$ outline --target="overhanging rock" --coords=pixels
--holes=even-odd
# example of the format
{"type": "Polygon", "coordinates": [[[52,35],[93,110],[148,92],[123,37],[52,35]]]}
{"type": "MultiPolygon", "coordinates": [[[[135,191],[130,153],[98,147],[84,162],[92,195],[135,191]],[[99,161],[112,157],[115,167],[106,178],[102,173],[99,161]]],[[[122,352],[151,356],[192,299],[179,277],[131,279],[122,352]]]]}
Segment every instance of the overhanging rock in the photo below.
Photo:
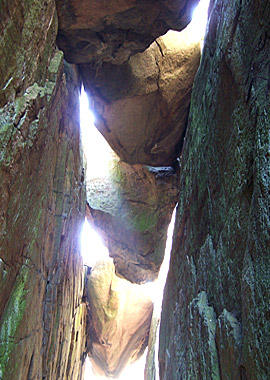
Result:
{"type": "Polygon", "coordinates": [[[189,26],[185,31],[179,32],[170,31],[164,36],[159,38],[144,52],[132,56],[128,62],[121,65],[106,63],[102,64],[97,71],[91,64],[80,64],[80,70],[86,91],[90,97],[91,105],[96,117],[96,126],[114,150],[122,160],[130,164],[143,164],[155,166],[163,166],[172,165],[180,153],[182,147],[188,115],[192,88],[194,79],[200,60],[200,44],[197,37],[192,36],[189,26]]]}
{"type": "Polygon", "coordinates": [[[130,0],[120,0],[116,1],[112,0],[96,0],[92,1],[86,0],[79,1],[71,0],[56,0],[56,4],[59,23],[59,29],[57,41],[60,49],[64,51],[65,57],[70,63],[83,63],[90,62],[97,66],[103,62],[111,62],[115,64],[121,64],[127,61],[131,55],[144,51],[156,38],[165,33],[170,29],[181,30],[190,22],[192,16],[192,12],[199,0],[165,0],[161,1],[149,0],[144,1],[130,0]]]}

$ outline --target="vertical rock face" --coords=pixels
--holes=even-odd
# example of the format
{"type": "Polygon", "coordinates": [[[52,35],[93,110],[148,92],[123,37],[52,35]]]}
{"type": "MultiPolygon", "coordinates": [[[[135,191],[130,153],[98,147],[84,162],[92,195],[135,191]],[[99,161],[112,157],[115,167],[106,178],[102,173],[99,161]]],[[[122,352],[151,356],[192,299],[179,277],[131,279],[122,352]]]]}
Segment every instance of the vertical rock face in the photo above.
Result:
{"type": "Polygon", "coordinates": [[[82,365],[81,355],[84,349],[85,311],[84,305],[80,305],[83,285],[82,276],[82,262],[78,248],[78,235],[84,212],[85,202],[80,151],[78,116],[78,83],[75,71],[69,66],[64,75],[63,54],[55,49],[54,44],[56,36],[56,17],[53,1],[18,2],[1,2],[1,66],[1,96],[0,123],[0,186],[1,190],[0,207],[0,289],[0,378],[7,380],[16,379],[81,379],[82,365]],[[79,338],[81,345],[74,345],[79,338]]]}
{"type": "Polygon", "coordinates": [[[270,337],[269,313],[270,275],[269,236],[270,144],[269,126],[270,122],[270,71],[269,67],[270,41],[269,37],[270,5],[268,1],[254,2],[238,1],[230,2],[218,0],[212,2],[212,8],[202,60],[194,85],[188,130],[181,160],[180,195],[170,270],[164,295],[159,354],[161,379],[269,379],[270,357],[269,345],[270,337]]]}
{"type": "Polygon", "coordinates": [[[0,68],[0,108],[7,102],[14,99],[15,96],[21,96],[34,81],[45,82],[46,70],[51,54],[52,47],[55,41],[57,29],[57,20],[54,1],[50,0],[46,2],[35,0],[30,3],[26,1],[14,1],[2,0],[0,6],[1,21],[0,28],[1,37],[0,44],[1,57],[0,68]]]}

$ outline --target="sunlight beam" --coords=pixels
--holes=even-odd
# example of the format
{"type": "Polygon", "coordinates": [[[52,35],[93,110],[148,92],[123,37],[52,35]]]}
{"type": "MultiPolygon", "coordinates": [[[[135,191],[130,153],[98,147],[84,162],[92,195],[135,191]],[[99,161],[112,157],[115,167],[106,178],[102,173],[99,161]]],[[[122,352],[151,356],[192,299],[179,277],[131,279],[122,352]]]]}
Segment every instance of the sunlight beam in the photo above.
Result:
{"type": "Polygon", "coordinates": [[[86,176],[86,180],[94,178],[100,178],[106,176],[108,172],[108,164],[114,154],[113,150],[111,148],[105,139],[94,125],[95,121],[95,116],[93,112],[89,109],[89,104],[86,92],[84,90],[83,85],[81,89],[80,104],[80,120],[82,140],[83,147],[86,160],[87,164],[86,176]]]}
{"type": "Polygon", "coordinates": [[[90,267],[93,267],[95,263],[99,260],[109,259],[109,253],[107,248],[102,241],[101,237],[99,235],[86,219],[82,227],[81,236],[81,256],[82,254],[84,264],[90,267]]]}

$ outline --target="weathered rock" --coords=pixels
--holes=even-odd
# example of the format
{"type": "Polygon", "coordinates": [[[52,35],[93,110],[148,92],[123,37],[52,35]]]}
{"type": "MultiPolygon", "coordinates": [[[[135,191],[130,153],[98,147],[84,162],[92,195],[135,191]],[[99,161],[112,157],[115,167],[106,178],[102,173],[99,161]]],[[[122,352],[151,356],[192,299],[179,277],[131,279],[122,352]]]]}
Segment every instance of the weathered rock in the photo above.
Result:
{"type": "Polygon", "coordinates": [[[131,55],[144,50],[158,37],[166,33],[169,29],[182,30],[191,21],[192,11],[198,2],[198,0],[165,0],[161,1],[149,0],[141,2],[134,0],[103,1],[99,0],[90,1],[84,0],[79,2],[72,0],[67,1],[61,0],[57,0],[56,3],[59,22],[58,45],[65,54],[65,58],[71,63],[81,63],[92,62],[96,65],[105,62],[111,62],[117,64],[121,64],[127,61],[131,55]]]}
{"type": "Polygon", "coordinates": [[[103,135],[114,150],[122,160],[130,164],[145,164],[155,166],[164,166],[173,164],[179,155],[182,146],[187,120],[194,77],[198,67],[200,58],[200,44],[191,34],[188,28],[182,33],[171,31],[164,36],[159,38],[145,51],[131,57],[128,63],[119,66],[104,62],[97,71],[88,64],[80,65],[80,71],[82,75],[85,88],[90,97],[91,105],[96,117],[95,125],[103,135]]]}
{"type": "Polygon", "coordinates": [[[270,117],[269,89],[270,77],[269,65],[270,43],[269,35],[270,5],[268,1],[256,2],[215,0],[213,5],[200,67],[196,76],[193,89],[189,122],[181,160],[180,193],[170,270],[165,291],[161,323],[160,352],[161,379],[216,379],[218,375],[207,374],[209,363],[203,358],[211,355],[211,347],[208,343],[208,337],[201,331],[199,335],[202,343],[198,344],[198,323],[189,324],[188,308],[203,290],[207,295],[208,301],[215,313],[218,324],[216,328],[220,377],[233,379],[269,379],[270,333],[269,325],[270,263],[269,249],[270,243],[269,213],[270,205],[269,195],[270,141],[269,133],[270,117]],[[234,338],[229,338],[234,328],[232,322],[224,321],[224,308],[235,322],[234,338]],[[199,377],[193,376],[199,367],[201,372],[199,377]],[[235,332],[242,330],[242,338],[235,332]]]}
{"type": "Polygon", "coordinates": [[[1,54],[0,67],[0,108],[7,102],[12,100],[16,97],[23,95],[28,87],[37,81],[39,85],[44,85],[48,67],[57,32],[57,19],[54,1],[50,0],[46,1],[33,0],[32,2],[22,1],[14,1],[2,0],[0,6],[0,12],[1,16],[0,23],[0,50],[1,54]]]}
{"type": "Polygon", "coordinates": [[[147,345],[153,307],[152,301],[145,293],[142,286],[132,284],[125,280],[118,278],[115,274],[115,268],[111,258],[106,261],[99,261],[93,268],[89,277],[87,285],[91,316],[91,328],[90,335],[92,343],[89,354],[93,365],[94,372],[100,375],[104,375],[110,377],[118,377],[123,368],[128,364],[130,364],[139,358],[147,345]]]}
{"type": "Polygon", "coordinates": [[[137,165],[131,166],[115,159],[106,178],[97,178],[87,182],[87,200],[89,207],[87,213],[87,217],[94,225],[104,238],[111,257],[113,257],[117,273],[132,282],[142,283],[156,278],[163,260],[167,234],[167,230],[178,195],[177,182],[178,176],[172,168],[154,168],[137,165]]]}
{"type": "Polygon", "coordinates": [[[242,338],[241,325],[234,316],[225,309],[224,310],[217,322],[216,336],[217,346],[221,364],[220,365],[220,373],[221,379],[229,379],[240,380],[242,379],[241,372],[241,348],[242,338]]]}
{"type": "Polygon", "coordinates": [[[0,378],[7,380],[22,379],[80,379],[82,374],[82,355],[85,348],[86,315],[85,306],[80,304],[83,289],[82,276],[82,260],[79,254],[78,239],[79,227],[83,220],[85,209],[85,191],[83,183],[78,120],[78,79],[64,76],[63,65],[63,54],[55,49],[54,42],[56,31],[55,9],[52,1],[14,2],[1,2],[1,40],[0,44],[1,66],[1,100],[9,100],[0,110],[0,276],[0,378]],[[76,346],[76,338],[83,344],[76,346]]]}

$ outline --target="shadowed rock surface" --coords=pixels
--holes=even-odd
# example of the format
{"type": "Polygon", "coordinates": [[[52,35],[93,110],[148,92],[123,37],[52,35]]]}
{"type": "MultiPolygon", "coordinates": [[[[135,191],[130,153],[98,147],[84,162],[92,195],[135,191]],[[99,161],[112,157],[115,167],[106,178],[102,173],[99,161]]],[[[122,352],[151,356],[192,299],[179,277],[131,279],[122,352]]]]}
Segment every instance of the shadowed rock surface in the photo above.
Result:
{"type": "Polygon", "coordinates": [[[81,379],[83,372],[82,356],[85,350],[86,308],[81,302],[83,289],[82,272],[83,266],[79,251],[77,236],[85,213],[85,191],[82,176],[82,166],[78,118],[78,83],[76,69],[69,67],[69,75],[64,74],[63,53],[54,48],[57,29],[56,13],[53,1],[16,1],[10,2],[2,1],[0,7],[0,56],[0,154],[0,317],[0,378],[4,380],[25,379],[81,379]]]}
{"type": "Polygon", "coordinates": [[[118,377],[126,365],[130,364],[139,358],[142,354],[147,345],[153,307],[152,301],[145,291],[143,286],[135,285],[125,280],[118,278],[115,274],[115,268],[111,258],[106,261],[100,261],[94,266],[88,279],[87,286],[91,317],[91,329],[90,334],[91,346],[89,355],[91,359],[93,367],[95,373],[101,376],[118,377]]]}
{"type": "Polygon", "coordinates": [[[79,2],[74,0],[56,0],[57,11],[59,20],[59,29],[57,41],[59,48],[64,51],[65,57],[70,63],[84,63],[91,62],[96,66],[103,62],[110,62],[116,64],[121,64],[127,61],[131,55],[144,51],[157,37],[166,33],[169,29],[182,30],[190,21],[192,16],[192,12],[199,0],[165,0],[161,1],[149,0],[144,1],[128,0],[95,0],[93,1],[83,0],[79,2]]]}
{"type": "Polygon", "coordinates": [[[35,82],[27,88],[23,96],[17,97],[0,110],[1,151],[0,168],[1,197],[0,201],[1,217],[0,239],[1,253],[0,266],[1,270],[0,279],[1,294],[0,309],[1,316],[0,329],[0,371],[2,379],[39,379],[43,377],[49,379],[80,379],[82,375],[82,363],[81,358],[85,348],[86,309],[81,302],[83,288],[82,273],[83,268],[77,240],[80,222],[82,223],[85,210],[85,192],[81,176],[83,168],[81,163],[79,134],[74,135],[74,125],[78,130],[78,101],[74,102],[74,94],[78,89],[77,83],[70,81],[67,86],[63,70],[63,58],[61,52],[57,51],[51,54],[44,87],[35,82]],[[73,108],[72,117],[68,112],[67,105],[73,108]]]}
{"type": "Polygon", "coordinates": [[[0,6],[0,12],[1,16],[0,23],[0,49],[1,53],[0,68],[0,107],[17,97],[23,95],[26,89],[36,81],[44,83],[56,36],[57,30],[57,19],[54,1],[50,0],[45,2],[34,0],[30,3],[23,1],[14,1],[2,0],[0,6]]]}
{"type": "Polygon", "coordinates": [[[80,65],[80,69],[86,90],[90,97],[91,108],[95,114],[96,120],[95,124],[111,146],[121,159],[130,164],[145,164],[155,166],[165,166],[173,164],[179,155],[183,142],[190,102],[191,92],[195,74],[199,65],[200,55],[200,44],[197,38],[192,35],[192,29],[188,28],[184,32],[169,31],[165,36],[159,38],[145,51],[131,57],[128,63],[116,66],[105,62],[97,71],[88,64],[80,65]]]}
{"type": "MultiPolygon", "coordinates": [[[[176,157],[176,146],[182,139],[183,128],[176,129],[180,96],[177,77],[170,76],[182,58],[168,62],[162,46],[155,43],[152,55],[140,54],[158,37],[170,28],[181,29],[190,20],[190,11],[196,1],[72,1],[57,1],[58,17],[53,0],[13,1],[1,0],[0,6],[0,290],[0,377],[4,380],[79,380],[83,378],[85,354],[94,346],[94,336],[86,342],[86,332],[94,330],[94,325],[87,325],[86,301],[83,297],[83,267],[79,251],[78,238],[85,215],[85,190],[78,117],[79,67],[64,63],[63,54],[56,46],[56,36],[68,59],[83,63],[90,63],[98,81],[103,80],[101,74],[106,66],[112,73],[120,67],[132,67],[133,71],[121,79],[129,88],[119,85],[119,96],[130,92],[131,96],[148,87],[149,120],[159,139],[150,141],[151,151],[161,154],[155,165],[172,162],[176,157]],[[171,115],[177,135],[162,133],[156,127],[157,116],[171,115]],[[164,65],[166,88],[156,78],[158,70],[164,65]],[[150,76],[146,70],[150,66],[156,68],[150,76]],[[163,96],[168,90],[168,110],[163,96]],[[177,140],[176,145],[171,144],[170,135],[177,140]],[[172,65],[171,72],[166,65],[172,65]]],[[[180,181],[179,202],[170,269],[164,297],[159,351],[161,380],[233,380],[269,380],[270,336],[269,300],[270,296],[269,216],[270,204],[270,155],[269,118],[270,74],[269,64],[270,48],[270,5],[268,0],[240,1],[211,0],[211,16],[204,51],[194,85],[187,132],[180,162],[180,180],[160,177],[159,170],[124,166],[121,162],[115,172],[117,186],[109,214],[99,205],[94,190],[91,196],[93,202],[92,215],[115,252],[115,263],[137,282],[154,277],[160,264],[169,209],[176,200],[170,191],[177,189],[180,181]],[[134,192],[125,192],[127,182],[145,198],[133,198],[134,192]],[[128,244],[124,247],[122,237],[126,235],[128,244]],[[124,258],[127,251],[129,268],[124,258]]],[[[125,356],[112,368],[117,371],[126,361],[125,356]]],[[[139,123],[133,127],[142,136],[139,123]]],[[[121,117],[125,109],[121,106],[117,111],[121,117]]],[[[104,83],[98,82],[100,89],[105,88],[104,83]]]]}
{"type": "Polygon", "coordinates": [[[172,168],[154,168],[137,165],[132,166],[122,162],[115,158],[108,174],[105,178],[97,178],[87,182],[87,201],[89,206],[87,214],[87,218],[97,229],[103,237],[108,247],[110,256],[113,257],[117,273],[132,282],[142,283],[156,278],[163,260],[167,234],[167,230],[178,195],[177,181],[179,177],[172,168]]]}
{"type": "Polygon", "coordinates": [[[165,290],[161,323],[160,372],[162,380],[197,379],[256,379],[265,380],[269,379],[270,358],[269,299],[270,290],[269,219],[270,202],[269,198],[270,182],[270,139],[269,135],[270,115],[269,91],[270,75],[269,63],[270,45],[269,33],[270,15],[269,1],[253,2],[238,1],[230,2],[218,0],[212,2],[212,11],[200,67],[194,83],[189,122],[184,149],[181,157],[180,194],[170,269],[165,290]]]}

